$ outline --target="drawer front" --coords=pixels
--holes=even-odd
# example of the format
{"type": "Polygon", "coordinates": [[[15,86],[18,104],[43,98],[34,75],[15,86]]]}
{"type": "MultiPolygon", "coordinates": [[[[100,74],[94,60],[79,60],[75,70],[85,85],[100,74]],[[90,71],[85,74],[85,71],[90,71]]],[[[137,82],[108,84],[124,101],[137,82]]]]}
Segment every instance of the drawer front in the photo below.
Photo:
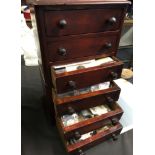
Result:
{"type": "Polygon", "coordinates": [[[86,87],[108,81],[111,81],[115,79],[120,78],[123,66],[124,65],[120,62],[117,62],[109,65],[105,65],[97,67],[92,68],[84,69],[73,71],[70,73],[64,73],[60,75],[52,74],[53,82],[53,84],[57,93],[62,93],[76,89],[86,88],[86,87]]]}
{"type": "Polygon", "coordinates": [[[106,31],[111,31],[119,29],[121,24],[124,8],[105,8],[103,9],[97,9],[77,10],[71,10],[49,11],[45,11],[44,15],[45,17],[45,21],[46,35],[49,36],[56,37],[60,36],[73,35],[89,33],[94,33],[106,31]]]}
{"type": "Polygon", "coordinates": [[[112,103],[114,104],[116,104],[112,106],[116,108],[114,110],[100,116],[97,116],[93,118],[91,118],[87,120],[82,121],[73,125],[65,127],[62,124],[61,127],[63,130],[63,132],[65,139],[76,138],[74,139],[80,138],[76,136],[76,133],[78,133],[78,135],[81,135],[89,132],[92,131],[96,130],[107,124],[113,123],[111,124],[116,125],[119,121],[123,113],[123,111],[120,106],[116,103],[112,103]]]}
{"type": "Polygon", "coordinates": [[[103,142],[108,139],[113,139],[114,141],[117,139],[114,139],[114,135],[117,135],[115,136],[119,135],[122,129],[122,126],[119,122],[117,125],[106,131],[104,131],[91,137],[92,138],[88,138],[88,139],[78,143],[77,144],[69,145],[67,148],[68,153],[72,154],[75,153],[79,153],[79,149],[81,153],[82,152],[83,152],[88,149],[98,144],[103,142]]]}
{"type": "Polygon", "coordinates": [[[66,132],[65,130],[64,135],[65,139],[77,138],[76,134],[78,133],[78,135],[81,135],[89,132],[92,131],[96,130],[108,124],[113,123],[111,124],[116,125],[119,121],[123,113],[123,111],[118,111],[120,112],[116,112],[112,114],[108,114],[110,115],[106,117],[108,118],[104,118],[104,119],[100,117],[100,119],[99,117],[97,118],[98,120],[97,119],[95,123],[95,120],[94,123],[91,119],[90,122],[85,122],[77,123],[77,125],[75,126],[73,126],[66,128],[66,132]],[[103,120],[100,120],[101,119],[103,120]]]}
{"type": "Polygon", "coordinates": [[[55,40],[51,40],[49,39],[47,43],[48,58],[50,62],[60,61],[73,59],[76,58],[80,58],[84,57],[100,55],[102,56],[106,54],[107,55],[114,55],[113,52],[114,54],[117,50],[117,42],[118,36],[119,36],[117,32],[111,33],[113,32],[110,32],[108,33],[94,34],[81,36],[71,37],[67,37],[64,39],[60,39],[56,41],[55,40]]]}
{"type": "MultiPolygon", "coordinates": [[[[122,129],[122,126],[119,122],[117,123],[108,129],[109,130],[102,131],[94,135],[89,138],[86,139],[73,144],[67,144],[67,141],[63,135],[63,133],[61,132],[63,132],[58,123],[57,122],[57,126],[59,130],[61,136],[63,140],[64,144],[66,148],[66,151],[71,154],[78,154],[79,150],[81,150],[81,152],[82,152],[93,146],[94,146],[100,143],[106,141],[104,140],[110,139],[117,140],[116,137],[118,135],[119,135],[122,129]]],[[[103,124],[102,128],[105,124],[103,123],[102,126],[103,124]]]]}
{"type": "Polygon", "coordinates": [[[110,101],[113,102],[118,100],[120,93],[121,90],[120,89],[114,82],[112,82],[110,88],[103,90],[101,90],[84,94],[83,94],[76,96],[70,97],[58,98],[53,92],[53,100],[56,107],[58,117],[63,115],[68,114],[70,113],[70,109],[74,109],[72,110],[77,113],[81,111],[82,110],[91,108],[97,106],[102,105],[104,103],[109,103],[110,105],[110,101]]]}

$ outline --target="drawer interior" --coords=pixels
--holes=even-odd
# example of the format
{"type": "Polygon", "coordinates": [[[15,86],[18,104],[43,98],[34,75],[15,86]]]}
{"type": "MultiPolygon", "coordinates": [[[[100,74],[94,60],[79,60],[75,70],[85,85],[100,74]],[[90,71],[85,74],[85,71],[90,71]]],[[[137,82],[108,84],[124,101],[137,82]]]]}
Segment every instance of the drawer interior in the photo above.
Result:
{"type": "Polygon", "coordinates": [[[113,101],[113,102],[118,100],[120,92],[120,88],[118,86],[115,82],[111,81],[110,83],[109,81],[107,86],[107,82],[105,86],[103,83],[102,87],[98,87],[98,85],[86,89],[82,91],[78,91],[78,89],[74,94],[74,91],[63,94],[56,94],[53,89],[53,101],[55,105],[56,111],[57,111],[59,116],[66,115],[64,114],[69,114],[69,107],[71,107],[75,112],[79,112],[82,110],[89,109],[89,108],[101,105],[104,103],[109,103],[109,99],[112,99],[113,101]]]}
{"type": "Polygon", "coordinates": [[[96,123],[94,122],[100,121],[107,118],[123,113],[123,111],[119,105],[115,102],[116,103],[108,104],[103,104],[99,106],[94,107],[87,109],[79,111],[81,112],[66,115],[62,115],[60,118],[62,126],[65,132],[69,131],[78,127],[85,126],[87,123],[87,125],[91,123],[96,123]]]}
{"type": "Polygon", "coordinates": [[[103,125],[105,121],[108,122],[112,122],[113,118],[114,119],[118,122],[121,117],[123,113],[123,111],[121,107],[115,102],[118,98],[120,93],[120,88],[113,82],[111,82],[110,88],[80,95],[69,97],[71,96],[65,97],[56,97],[53,94],[55,106],[57,113],[59,125],[63,131],[66,137],[72,137],[76,131],[80,131],[80,133],[85,133],[93,129],[95,130],[103,125]],[[109,102],[104,98],[105,96],[112,97],[114,101],[110,102],[109,102]]]}
{"type": "Polygon", "coordinates": [[[81,134],[81,138],[77,140],[78,139],[72,138],[68,140],[66,140],[64,139],[65,144],[67,152],[71,153],[75,153],[79,151],[80,148],[83,151],[90,147],[91,147],[101,142],[102,142],[107,139],[110,138],[114,140],[116,140],[116,135],[118,135],[122,129],[122,125],[119,123],[118,123],[115,125],[109,123],[94,131],[91,131],[82,135],[81,134]]]}
{"type": "Polygon", "coordinates": [[[103,112],[103,114],[90,116],[86,117],[82,115],[79,113],[71,115],[59,117],[57,119],[59,125],[58,125],[59,127],[62,131],[62,133],[65,138],[65,139],[69,139],[73,137],[75,137],[75,133],[77,132],[81,134],[84,134],[93,130],[97,130],[103,126],[107,124],[111,124],[112,123],[114,125],[119,122],[119,120],[121,117],[123,113],[123,111],[120,106],[116,103],[114,103],[109,109],[111,109],[107,112],[103,112]],[[68,120],[68,124],[66,123],[68,120]]]}
{"type": "MultiPolygon", "coordinates": [[[[53,67],[52,65],[52,72],[51,70],[52,76],[53,87],[58,94],[63,93],[74,90],[81,89],[94,85],[105,82],[114,80],[120,78],[123,66],[123,63],[116,58],[114,57],[109,57],[107,58],[99,59],[97,62],[88,64],[87,68],[83,67],[80,63],[80,66],[78,66],[80,69],[68,71],[62,72],[62,70],[57,68],[59,71],[57,72],[54,70],[55,66],[53,67]],[[110,59],[112,59],[112,61],[110,60],[110,62],[105,62],[105,60],[110,59]],[[104,62],[105,63],[102,63],[102,59],[104,62]]],[[[58,66],[61,67],[63,66],[58,66]]]]}
{"type": "Polygon", "coordinates": [[[112,81],[108,81],[108,82],[101,83],[94,85],[81,89],[73,90],[74,91],[69,91],[65,93],[63,93],[57,94],[53,88],[53,93],[54,93],[53,95],[56,99],[57,97],[58,105],[61,102],[69,101],[74,100],[81,99],[82,96],[83,98],[87,96],[97,95],[101,95],[100,94],[105,92],[109,90],[117,88],[120,89],[116,83],[112,81]]]}
{"type": "Polygon", "coordinates": [[[54,73],[54,75],[59,77],[60,76],[65,76],[77,73],[85,72],[90,70],[93,69],[97,69],[97,68],[102,66],[103,68],[103,66],[108,67],[106,66],[117,64],[115,63],[121,62],[115,57],[105,57],[103,58],[94,59],[83,61],[82,61],[74,63],[70,63],[64,64],[66,63],[59,65],[55,65],[51,66],[51,71],[53,75],[54,73]]]}

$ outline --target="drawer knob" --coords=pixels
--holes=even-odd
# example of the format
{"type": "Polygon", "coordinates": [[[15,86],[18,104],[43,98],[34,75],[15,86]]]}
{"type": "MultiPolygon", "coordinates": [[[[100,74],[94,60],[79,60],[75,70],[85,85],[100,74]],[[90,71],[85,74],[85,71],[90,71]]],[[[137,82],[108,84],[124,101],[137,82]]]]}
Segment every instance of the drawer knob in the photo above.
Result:
{"type": "Polygon", "coordinates": [[[118,78],[118,74],[114,72],[109,73],[111,74],[111,76],[114,80],[118,78]]]}
{"type": "Polygon", "coordinates": [[[109,23],[112,25],[116,23],[117,21],[116,17],[112,17],[109,19],[109,23]]]}
{"type": "Polygon", "coordinates": [[[75,139],[77,140],[81,138],[81,136],[79,132],[77,130],[75,133],[75,139]]]}
{"type": "Polygon", "coordinates": [[[78,152],[79,155],[87,155],[80,149],[78,152]]]}
{"type": "Polygon", "coordinates": [[[69,81],[68,83],[71,88],[74,89],[76,88],[76,82],[74,81],[69,81]]]}
{"type": "Polygon", "coordinates": [[[115,100],[110,97],[107,97],[108,104],[109,103],[113,103],[114,101],[115,100]]]}
{"type": "Polygon", "coordinates": [[[118,140],[117,136],[114,134],[112,134],[112,138],[114,142],[115,141],[118,140]]]}
{"type": "Polygon", "coordinates": [[[58,53],[59,51],[59,55],[64,56],[66,56],[67,52],[65,48],[59,48],[58,53]]]}
{"type": "Polygon", "coordinates": [[[116,125],[118,123],[118,119],[116,118],[112,118],[111,121],[113,125],[116,125]]]}
{"type": "Polygon", "coordinates": [[[110,48],[112,47],[112,43],[106,43],[105,47],[109,49],[110,48]]]}
{"type": "Polygon", "coordinates": [[[63,19],[59,21],[59,24],[60,28],[63,28],[67,25],[67,21],[64,19],[63,19]]]}
{"type": "Polygon", "coordinates": [[[69,105],[68,109],[68,113],[72,115],[74,112],[75,114],[75,110],[71,107],[69,105]]]}

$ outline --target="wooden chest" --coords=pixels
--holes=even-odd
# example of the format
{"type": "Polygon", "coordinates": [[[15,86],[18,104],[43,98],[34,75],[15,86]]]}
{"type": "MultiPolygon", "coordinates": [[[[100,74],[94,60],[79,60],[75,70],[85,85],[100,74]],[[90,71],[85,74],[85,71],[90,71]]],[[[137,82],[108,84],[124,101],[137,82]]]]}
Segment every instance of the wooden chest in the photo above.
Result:
{"type": "Polygon", "coordinates": [[[56,120],[56,124],[67,152],[71,154],[77,154],[84,155],[85,150],[93,146],[110,138],[117,140],[117,135],[122,131],[122,126],[119,121],[123,113],[123,111],[117,103],[121,90],[113,80],[120,78],[123,66],[123,63],[115,57],[116,55],[119,43],[122,26],[127,7],[129,2],[125,0],[27,0],[31,7],[31,15],[38,52],[40,70],[47,98],[49,99],[51,106],[49,110],[52,116],[56,120]],[[105,86],[106,83],[109,87],[105,86]]]}

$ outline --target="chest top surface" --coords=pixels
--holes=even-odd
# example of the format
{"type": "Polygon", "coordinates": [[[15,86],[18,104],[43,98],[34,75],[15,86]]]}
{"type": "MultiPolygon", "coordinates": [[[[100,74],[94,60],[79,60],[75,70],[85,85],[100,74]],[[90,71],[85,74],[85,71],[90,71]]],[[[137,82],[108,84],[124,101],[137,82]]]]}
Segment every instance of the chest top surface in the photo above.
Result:
{"type": "Polygon", "coordinates": [[[81,4],[117,4],[126,3],[130,4],[130,1],[126,0],[26,0],[28,4],[37,5],[74,5],[78,4],[76,5],[81,4]]]}

